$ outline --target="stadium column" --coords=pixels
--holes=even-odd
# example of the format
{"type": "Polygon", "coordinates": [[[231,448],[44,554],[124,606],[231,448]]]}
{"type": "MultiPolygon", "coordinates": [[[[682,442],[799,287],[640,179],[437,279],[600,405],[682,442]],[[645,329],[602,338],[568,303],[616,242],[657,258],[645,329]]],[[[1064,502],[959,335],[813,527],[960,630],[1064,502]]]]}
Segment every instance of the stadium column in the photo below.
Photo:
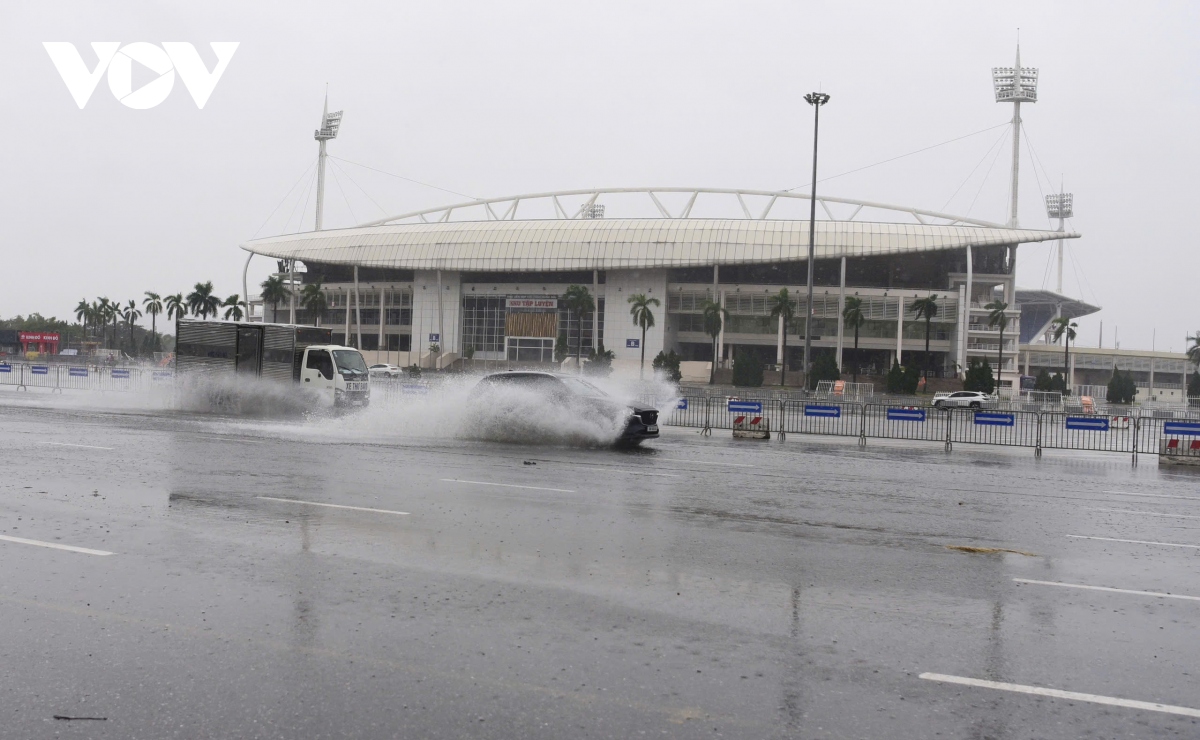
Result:
{"type": "Polygon", "coordinates": [[[343,344],[349,347],[350,341],[350,293],[347,291],[344,296],[344,331],[343,344]]]}
{"type": "Polygon", "coordinates": [[[903,327],[904,299],[903,295],[896,298],[898,302],[897,323],[896,348],[896,362],[903,365],[903,358],[902,354],[903,350],[903,327]]]}
{"type": "Polygon", "coordinates": [[[783,352],[784,328],[784,318],[781,313],[777,321],[777,358],[776,363],[781,365],[784,361],[783,352]]]}
{"type": "Polygon", "coordinates": [[[973,249],[969,244],[966,248],[966,261],[967,273],[966,286],[965,290],[966,294],[965,306],[966,316],[964,331],[961,339],[964,362],[966,365],[966,357],[970,327],[971,312],[973,296],[973,249]]]}
{"type": "Polygon", "coordinates": [[[359,273],[358,264],[353,267],[354,291],[355,317],[356,334],[357,340],[356,348],[361,352],[362,346],[361,302],[359,288],[359,273]]]}
{"type": "MultiPolygon", "coordinates": [[[[721,330],[718,335],[717,348],[717,357],[713,359],[717,364],[719,370],[719,363],[724,354],[724,345],[725,325],[727,322],[723,319],[721,323],[721,330]]],[[[723,309],[726,305],[726,296],[724,291],[721,291],[718,298],[719,304],[723,309]]]]}
{"type": "Polygon", "coordinates": [[[968,325],[968,310],[966,302],[966,287],[963,283],[958,288],[958,303],[959,307],[956,361],[958,368],[959,379],[965,379],[965,375],[967,363],[966,358],[966,336],[968,325]]]}
{"type": "Polygon", "coordinates": [[[384,318],[385,306],[384,302],[385,294],[384,287],[381,285],[379,289],[379,301],[378,299],[379,312],[377,353],[386,350],[386,346],[384,340],[384,318]]]}
{"type": "MultiPolygon", "coordinates": [[[[600,345],[598,328],[599,320],[599,302],[598,279],[598,270],[593,270],[593,295],[594,309],[592,313],[592,345],[594,350],[598,351],[600,345]]],[[[582,341],[582,336],[579,340],[582,341]]]]}
{"type": "Polygon", "coordinates": [[[838,311],[837,357],[836,364],[840,371],[843,365],[844,329],[844,320],[843,313],[845,309],[846,269],[846,257],[843,255],[840,262],[840,283],[838,311]]]}

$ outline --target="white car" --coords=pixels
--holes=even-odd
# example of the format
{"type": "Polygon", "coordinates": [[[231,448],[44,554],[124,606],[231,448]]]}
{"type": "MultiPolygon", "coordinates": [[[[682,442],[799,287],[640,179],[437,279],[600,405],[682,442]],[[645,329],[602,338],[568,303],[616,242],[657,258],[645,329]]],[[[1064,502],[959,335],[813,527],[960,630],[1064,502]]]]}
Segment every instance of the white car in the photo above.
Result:
{"type": "Polygon", "coordinates": [[[368,368],[370,376],[375,377],[398,378],[402,376],[404,372],[400,367],[386,363],[372,365],[368,368]]]}
{"type": "Polygon", "coordinates": [[[992,406],[994,399],[987,393],[972,391],[961,391],[949,393],[936,393],[931,403],[934,408],[983,408],[992,406]]]}

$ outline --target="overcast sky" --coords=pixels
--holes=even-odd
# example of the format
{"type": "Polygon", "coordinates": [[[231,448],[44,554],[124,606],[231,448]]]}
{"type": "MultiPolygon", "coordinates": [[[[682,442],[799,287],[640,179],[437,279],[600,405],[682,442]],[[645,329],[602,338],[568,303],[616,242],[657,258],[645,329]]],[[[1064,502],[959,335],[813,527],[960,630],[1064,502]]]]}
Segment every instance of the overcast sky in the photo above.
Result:
{"type": "MultiPolygon", "coordinates": [[[[1039,102],[1022,110],[1033,153],[1021,146],[1021,225],[1051,229],[1040,198],[1062,179],[1077,201],[1073,229],[1085,235],[1069,245],[1064,292],[1104,307],[1080,323],[1080,343],[1095,346],[1102,318],[1108,347],[1118,326],[1122,347],[1150,348],[1183,350],[1185,333],[1200,329],[1199,266],[1189,204],[1200,202],[1197,114],[1198,7],[1195,3],[969,3],[631,2],[555,2],[320,3],[6,3],[0,13],[0,88],[5,134],[0,196],[5,225],[0,265],[0,317],[39,311],[64,317],[82,297],[141,298],[143,291],[187,292],[196,281],[213,280],[221,296],[240,291],[244,240],[312,227],[312,195],[304,199],[317,149],[312,137],[328,82],[331,108],[347,111],[331,155],[471,196],[494,196],[577,187],[690,186],[780,189],[809,181],[813,116],[802,95],[819,88],[833,97],[822,113],[820,174],[831,176],[1005,123],[1013,109],[994,102],[989,69],[1012,65],[1019,26],[1023,65],[1040,68],[1039,102]],[[73,41],[90,69],[96,62],[92,41],[192,41],[210,69],[216,61],[208,41],[237,41],[241,44],[205,107],[199,110],[179,78],[165,101],[148,111],[126,108],[102,79],[84,110],[77,107],[42,45],[46,41],[73,41]]],[[[1002,126],[932,150],[822,183],[820,192],[1005,221],[1011,146],[1002,126]]],[[[465,198],[340,162],[327,183],[327,228],[465,198]]],[[[1018,286],[1054,288],[1049,245],[1019,249],[1018,286]]],[[[253,285],[272,267],[261,257],[251,265],[253,285]]],[[[155,76],[135,66],[134,89],[155,76]]]]}

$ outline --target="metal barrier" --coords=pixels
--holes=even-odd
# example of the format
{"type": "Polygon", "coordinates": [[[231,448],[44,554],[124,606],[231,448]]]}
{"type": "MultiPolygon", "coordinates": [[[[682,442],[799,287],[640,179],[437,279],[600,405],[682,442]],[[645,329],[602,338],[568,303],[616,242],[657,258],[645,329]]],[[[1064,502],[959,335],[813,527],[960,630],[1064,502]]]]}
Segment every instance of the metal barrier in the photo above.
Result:
{"type": "Polygon", "coordinates": [[[1136,418],[1064,413],[1042,413],[1040,419],[1039,448],[1045,448],[1134,453],[1138,432],[1136,418]]]}
{"type": "Polygon", "coordinates": [[[954,409],[949,412],[949,444],[956,442],[993,445],[1038,447],[1039,414],[1031,412],[958,409],[954,409]]]}
{"type": "MultiPolygon", "coordinates": [[[[692,428],[706,428],[710,426],[708,420],[709,403],[711,399],[693,396],[683,396],[677,400],[675,406],[664,413],[664,424],[692,428]]],[[[658,405],[652,400],[651,405],[658,405]]]]}
{"type": "Polygon", "coordinates": [[[864,445],[867,437],[879,438],[904,439],[947,442],[949,438],[948,429],[950,413],[944,410],[915,406],[893,406],[878,404],[869,404],[864,407],[862,436],[864,445]]]}
{"type": "Polygon", "coordinates": [[[809,400],[811,401],[791,401],[777,402],[783,416],[778,427],[781,434],[790,432],[836,436],[848,436],[861,437],[863,426],[863,405],[856,403],[841,403],[826,401],[809,400]]]}

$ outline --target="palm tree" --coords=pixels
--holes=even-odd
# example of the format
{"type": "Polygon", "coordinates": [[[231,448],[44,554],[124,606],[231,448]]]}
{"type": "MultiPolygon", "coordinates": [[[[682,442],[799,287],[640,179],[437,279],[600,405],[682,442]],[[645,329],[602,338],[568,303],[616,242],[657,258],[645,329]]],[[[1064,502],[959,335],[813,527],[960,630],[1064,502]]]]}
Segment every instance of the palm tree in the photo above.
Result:
{"type": "Polygon", "coordinates": [[[1195,335],[1187,338],[1187,339],[1191,346],[1186,351],[1187,356],[1190,361],[1196,365],[1200,365],[1200,330],[1195,335]]]}
{"type": "Polygon", "coordinates": [[[221,300],[213,294],[213,285],[211,281],[203,283],[196,283],[193,290],[186,298],[187,305],[193,314],[206,320],[209,315],[215,316],[218,312],[221,305],[221,300]]]}
{"type": "Polygon", "coordinates": [[[578,285],[570,285],[562,297],[568,311],[576,314],[578,342],[577,340],[576,361],[577,367],[582,371],[581,359],[582,339],[582,322],[584,314],[592,312],[595,307],[593,298],[586,286],[578,285]]]}
{"type": "Polygon", "coordinates": [[[226,309],[223,318],[227,320],[241,321],[245,315],[243,310],[247,305],[241,298],[239,294],[233,294],[225,299],[220,305],[226,309]]]}
{"type": "MultiPolygon", "coordinates": [[[[92,302],[89,307],[91,320],[93,331],[93,337],[95,337],[98,329],[100,329],[102,322],[106,321],[106,315],[102,309],[98,300],[92,302]]],[[[103,337],[101,336],[99,341],[103,342],[103,337]]]]}
{"type": "Polygon", "coordinates": [[[287,288],[282,278],[278,275],[270,275],[261,285],[261,297],[264,303],[270,303],[272,307],[272,321],[277,321],[278,304],[283,301],[287,300],[291,295],[291,291],[287,288]]]}
{"type": "Polygon", "coordinates": [[[781,386],[786,385],[787,350],[787,336],[789,327],[795,316],[796,301],[790,297],[788,289],[784,286],[778,293],[768,298],[768,305],[770,309],[770,317],[778,321],[782,319],[783,329],[781,377],[781,386]]]}
{"type": "Polygon", "coordinates": [[[866,321],[862,308],[862,299],[853,296],[845,298],[845,305],[843,311],[843,317],[845,324],[853,328],[854,332],[855,367],[853,373],[853,382],[857,382],[859,333],[860,328],[866,321]]]}
{"type": "MultiPolygon", "coordinates": [[[[102,344],[107,344],[107,334],[108,324],[113,315],[112,311],[113,305],[109,298],[101,297],[96,301],[97,316],[101,329],[101,340],[102,344]]],[[[115,331],[114,333],[114,345],[115,343],[115,331]]]]}
{"type": "Polygon", "coordinates": [[[166,296],[164,303],[166,310],[168,320],[174,320],[187,316],[187,310],[186,303],[181,293],[166,296]]]}
{"type": "Polygon", "coordinates": [[[137,354],[134,339],[133,323],[144,314],[138,309],[136,300],[130,299],[125,307],[121,311],[121,316],[126,320],[129,335],[130,355],[132,356],[137,354]]]}
{"type": "Polygon", "coordinates": [[[650,306],[658,307],[662,305],[657,298],[649,298],[644,294],[634,294],[629,297],[627,302],[631,304],[630,312],[634,324],[640,327],[642,331],[641,346],[641,360],[640,377],[644,377],[645,343],[647,329],[655,327],[655,318],[650,306]]]}
{"type": "Polygon", "coordinates": [[[996,388],[1000,388],[1000,376],[1003,365],[1003,335],[1008,323],[1008,319],[1005,312],[1008,308],[1008,303],[996,299],[984,306],[984,308],[990,311],[988,319],[988,326],[999,327],[999,340],[998,363],[996,373],[996,388]]]}
{"type": "Polygon", "coordinates": [[[82,325],[84,329],[85,337],[91,316],[90,307],[86,299],[82,299],[77,305],[74,312],[77,319],[82,325]]]}
{"type": "Polygon", "coordinates": [[[157,337],[156,326],[156,319],[159,314],[163,312],[163,302],[161,296],[154,292],[146,291],[143,303],[146,314],[151,315],[152,319],[152,340],[151,345],[152,351],[157,351],[160,345],[157,337]]]}
{"type": "Polygon", "coordinates": [[[1063,374],[1065,395],[1070,395],[1069,360],[1069,345],[1076,337],[1076,332],[1077,324],[1068,318],[1063,316],[1059,316],[1052,321],[1053,333],[1053,337],[1056,342],[1065,337],[1064,348],[1064,372],[1063,374]]]}
{"type": "Polygon", "coordinates": [[[321,315],[328,307],[327,300],[320,283],[311,283],[305,285],[301,293],[300,300],[301,306],[309,311],[311,317],[315,317],[315,325],[319,326],[321,315]]]}
{"type": "MultiPolygon", "coordinates": [[[[912,306],[915,311],[915,317],[919,320],[925,318],[925,350],[926,360],[925,377],[928,378],[928,371],[931,364],[930,343],[931,321],[937,315],[939,308],[937,304],[937,293],[913,302],[912,306]]],[[[903,299],[901,299],[901,311],[903,307],[903,299]]]]}
{"type": "Polygon", "coordinates": [[[719,360],[717,347],[718,339],[723,328],[723,323],[729,316],[728,311],[718,303],[706,299],[702,307],[702,313],[704,330],[712,339],[713,360],[710,375],[710,385],[715,383],[715,371],[719,360]]]}

